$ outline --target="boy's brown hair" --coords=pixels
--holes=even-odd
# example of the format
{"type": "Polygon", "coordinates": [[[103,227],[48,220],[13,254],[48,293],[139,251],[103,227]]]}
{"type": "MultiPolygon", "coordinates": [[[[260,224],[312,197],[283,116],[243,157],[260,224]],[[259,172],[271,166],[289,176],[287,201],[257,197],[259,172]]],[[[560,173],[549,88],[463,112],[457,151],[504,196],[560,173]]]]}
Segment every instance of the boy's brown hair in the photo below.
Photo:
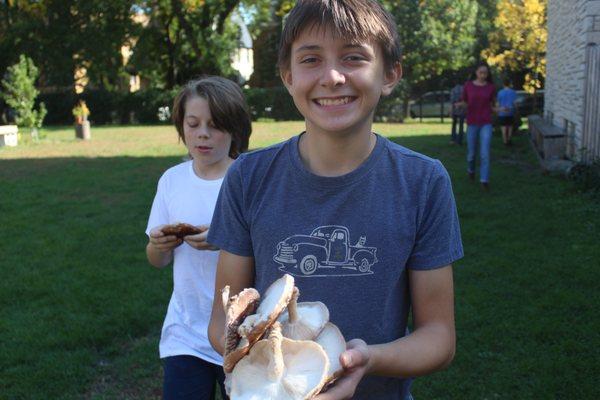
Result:
{"type": "Polygon", "coordinates": [[[354,40],[374,42],[382,48],[386,70],[392,68],[396,63],[401,61],[401,46],[394,19],[376,0],[299,0],[287,17],[279,45],[278,64],[280,71],[289,70],[292,44],[306,28],[330,28],[336,36],[354,40]]]}
{"type": "Polygon", "coordinates": [[[236,83],[225,78],[214,76],[206,76],[188,82],[177,95],[174,101],[172,118],[179,136],[185,144],[184,126],[185,108],[188,98],[199,97],[205,99],[208,103],[213,123],[217,129],[232,135],[232,141],[228,156],[235,158],[248,149],[249,139],[252,130],[249,110],[242,91],[236,83]]]}

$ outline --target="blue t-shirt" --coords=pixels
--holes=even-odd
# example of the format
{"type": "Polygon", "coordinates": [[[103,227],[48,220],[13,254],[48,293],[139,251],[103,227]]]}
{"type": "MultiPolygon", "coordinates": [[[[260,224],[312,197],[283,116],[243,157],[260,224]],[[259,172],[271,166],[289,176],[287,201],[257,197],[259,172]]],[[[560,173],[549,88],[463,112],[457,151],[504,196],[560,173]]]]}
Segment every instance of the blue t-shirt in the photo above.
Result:
{"type": "MultiPolygon", "coordinates": [[[[449,176],[440,162],[409,150],[378,135],[376,145],[367,160],[354,171],[340,177],[322,177],[309,172],[302,163],[298,149],[299,136],[270,147],[241,155],[230,168],[223,183],[209,232],[208,241],[233,254],[255,258],[255,287],[262,293],[276,279],[286,273],[293,275],[300,292],[300,301],[321,301],[329,307],[331,321],[339,327],[346,339],[361,338],[369,345],[391,342],[406,335],[410,304],[407,269],[426,270],[446,266],[463,256],[458,218],[449,176]]],[[[367,376],[362,380],[353,399],[406,399],[409,393],[410,380],[383,377],[367,376]]]]}
{"type": "Polygon", "coordinates": [[[503,117],[506,116],[513,116],[515,110],[514,103],[517,98],[517,94],[513,89],[509,88],[504,88],[499,91],[497,95],[497,99],[498,103],[501,108],[507,108],[509,111],[499,111],[497,115],[503,117]]]}

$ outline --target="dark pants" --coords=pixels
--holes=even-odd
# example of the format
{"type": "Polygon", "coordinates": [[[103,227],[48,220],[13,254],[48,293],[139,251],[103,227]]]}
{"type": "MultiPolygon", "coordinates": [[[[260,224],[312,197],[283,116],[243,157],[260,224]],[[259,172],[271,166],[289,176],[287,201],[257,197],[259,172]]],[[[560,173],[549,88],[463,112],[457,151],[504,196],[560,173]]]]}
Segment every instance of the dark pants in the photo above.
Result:
{"type": "Polygon", "coordinates": [[[465,117],[463,116],[452,116],[452,121],[451,140],[456,143],[460,145],[462,144],[462,142],[464,131],[464,125],[465,117]],[[458,134],[457,131],[457,124],[458,126],[458,134]]]}
{"type": "Polygon", "coordinates": [[[224,399],[226,399],[225,392],[223,384],[224,380],[224,374],[222,366],[214,364],[193,356],[183,355],[163,358],[164,379],[163,384],[163,400],[215,400],[215,395],[216,383],[219,384],[224,399]]]}

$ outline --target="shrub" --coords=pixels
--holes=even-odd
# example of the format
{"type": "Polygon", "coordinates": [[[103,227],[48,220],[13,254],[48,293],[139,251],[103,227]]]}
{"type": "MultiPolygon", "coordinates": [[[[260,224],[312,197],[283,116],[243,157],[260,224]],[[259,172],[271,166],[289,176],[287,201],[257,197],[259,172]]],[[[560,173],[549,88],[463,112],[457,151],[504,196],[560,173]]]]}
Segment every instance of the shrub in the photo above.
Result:
{"type": "Polygon", "coordinates": [[[44,103],[40,103],[37,110],[35,108],[35,101],[39,93],[35,86],[35,82],[39,76],[39,72],[32,60],[24,55],[21,55],[18,63],[11,66],[7,69],[6,77],[2,80],[3,94],[3,98],[10,107],[16,111],[16,116],[15,120],[17,125],[32,129],[32,136],[37,136],[37,129],[41,128],[44,119],[47,113],[47,110],[44,103]]]}
{"type": "Polygon", "coordinates": [[[244,93],[251,112],[252,119],[257,120],[261,118],[266,118],[280,121],[285,120],[295,120],[302,119],[301,115],[297,110],[290,95],[285,87],[279,85],[278,87],[262,88],[252,88],[244,89],[244,93]]]}
{"type": "MultiPolygon", "coordinates": [[[[173,101],[180,88],[170,90],[162,89],[146,89],[131,93],[125,93],[96,89],[88,89],[78,96],[69,91],[44,94],[39,97],[48,104],[49,115],[47,120],[48,124],[57,124],[68,125],[72,124],[72,110],[79,100],[84,100],[93,112],[89,119],[94,125],[139,123],[144,124],[170,123],[170,120],[159,119],[159,110],[168,107],[172,109],[173,101]]],[[[253,120],[264,119],[270,119],[279,121],[304,119],[297,110],[290,95],[284,86],[265,88],[245,88],[244,92],[253,120]]],[[[382,98],[375,115],[377,121],[402,121],[405,96],[406,92],[401,84],[390,96],[382,98]]]]}
{"type": "Polygon", "coordinates": [[[403,122],[405,102],[407,99],[407,90],[403,80],[399,82],[399,83],[392,93],[388,96],[381,98],[376,110],[375,113],[374,120],[380,122],[403,122]]]}
{"type": "Polygon", "coordinates": [[[589,164],[579,163],[576,164],[569,170],[568,175],[569,180],[573,181],[582,191],[589,192],[596,196],[600,196],[600,159],[598,159],[589,164]]]}

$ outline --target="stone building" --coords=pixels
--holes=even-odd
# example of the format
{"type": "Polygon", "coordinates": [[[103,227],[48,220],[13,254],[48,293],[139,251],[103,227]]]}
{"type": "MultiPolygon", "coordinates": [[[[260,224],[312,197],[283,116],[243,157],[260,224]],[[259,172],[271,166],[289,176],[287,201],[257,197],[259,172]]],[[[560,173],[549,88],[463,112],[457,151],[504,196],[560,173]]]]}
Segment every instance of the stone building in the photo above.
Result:
{"type": "Polygon", "coordinates": [[[572,160],[588,162],[600,158],[600,0],[548,0],[548,25],[547,66],[544,115],[546,121],[558,128],[566,135],[566,144],[565,155],[572,160]]]}

